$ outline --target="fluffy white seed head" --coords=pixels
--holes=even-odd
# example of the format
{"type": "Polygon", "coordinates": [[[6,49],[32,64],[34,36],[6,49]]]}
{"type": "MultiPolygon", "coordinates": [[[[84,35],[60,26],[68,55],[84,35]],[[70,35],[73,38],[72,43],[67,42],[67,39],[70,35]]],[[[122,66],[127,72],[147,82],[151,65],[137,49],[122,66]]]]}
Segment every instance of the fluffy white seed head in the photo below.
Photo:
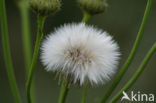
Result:
{"type": "Polygon", "coordinates": [[[74,24],[66,24],[57,29],[52,33],[43,41],[41,49],[42,53],[41,54],[41,59],[46,68],[47,71],[57,71],[62,73],[67,76],[69,75],[71,76],[74,83],[79,82],[81,86],[87,79],[91,84],[97,84],[101,83],[104,84],[116,70],[120,53],[119,52],[118,50],[119,48],[112,38],[108,33],[98,29],[92,26],[89,26],[83,23],[76,24],[72,23],[74,24]]]}

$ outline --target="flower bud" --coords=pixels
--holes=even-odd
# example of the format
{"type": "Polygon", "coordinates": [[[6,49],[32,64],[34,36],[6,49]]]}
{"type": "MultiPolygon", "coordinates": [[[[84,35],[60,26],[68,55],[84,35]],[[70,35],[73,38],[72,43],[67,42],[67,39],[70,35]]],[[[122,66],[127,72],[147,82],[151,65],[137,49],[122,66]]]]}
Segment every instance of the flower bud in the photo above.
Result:
{"type": "Polygon", "coordinates": [[[48,15],[56,13],[60,8],[61,5],[60,0],[29,0],[29,2],[30,8],[38,14],[42,16],[48,16],[48,15]]]}
{"type": "Polygon", "coordinates": [[[87,12],[92,15],[98,14],[104,12],[107,6],[106,0],[78,0],[78,3],[81,9],[87,12]]]}

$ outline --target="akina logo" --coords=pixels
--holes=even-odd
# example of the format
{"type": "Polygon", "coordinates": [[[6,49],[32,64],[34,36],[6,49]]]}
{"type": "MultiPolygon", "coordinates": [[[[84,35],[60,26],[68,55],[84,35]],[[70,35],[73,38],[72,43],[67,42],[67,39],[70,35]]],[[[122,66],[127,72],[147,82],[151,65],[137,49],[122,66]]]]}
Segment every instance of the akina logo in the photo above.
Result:
{"type": "Polygon", "coordinates": [[[123,92],[123,96],[121,97],[121,101],[126,101],[139,102],[154,102],[155,100],[155,95],[151,93],[150,94],[142,93],[139,91],[137,92],[131,91],[130,94],[127,94],[124,90],[123,92]]]}

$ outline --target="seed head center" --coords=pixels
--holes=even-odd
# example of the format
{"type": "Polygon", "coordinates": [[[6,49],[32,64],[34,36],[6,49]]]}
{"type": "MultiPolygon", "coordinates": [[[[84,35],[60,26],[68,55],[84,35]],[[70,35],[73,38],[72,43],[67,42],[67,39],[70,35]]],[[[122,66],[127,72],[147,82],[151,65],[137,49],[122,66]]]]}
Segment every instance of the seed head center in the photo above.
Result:
{"type": "Polygon", "coordinates": [[[69,58],[74,62],[84,63],[87,62],[91,63],[91,56],[92,58],[90,51],[83,50],[83,48],[72,48],[68,50],[67,54],[68,58],[69,58]]]}

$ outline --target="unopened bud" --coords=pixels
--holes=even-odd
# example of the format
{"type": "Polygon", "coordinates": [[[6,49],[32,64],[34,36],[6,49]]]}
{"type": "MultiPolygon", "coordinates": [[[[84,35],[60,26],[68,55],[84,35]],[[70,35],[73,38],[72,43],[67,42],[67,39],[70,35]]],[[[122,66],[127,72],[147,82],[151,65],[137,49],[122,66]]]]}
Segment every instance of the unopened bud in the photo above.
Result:
{"type": "Polygon", "coordinates": [[[60,0],[29,0],[30,8],[38,14],[42,16],[48,16],[48,15],[56,13],[60,8],[61,5],[60,0]]]}
{"type": "Polygon", "coordinates": [[[78,0],[78,3],[81,9],[87,12],[92,15],[98,14],[104,12],[107,6],[106,0],[78,0]]]}

